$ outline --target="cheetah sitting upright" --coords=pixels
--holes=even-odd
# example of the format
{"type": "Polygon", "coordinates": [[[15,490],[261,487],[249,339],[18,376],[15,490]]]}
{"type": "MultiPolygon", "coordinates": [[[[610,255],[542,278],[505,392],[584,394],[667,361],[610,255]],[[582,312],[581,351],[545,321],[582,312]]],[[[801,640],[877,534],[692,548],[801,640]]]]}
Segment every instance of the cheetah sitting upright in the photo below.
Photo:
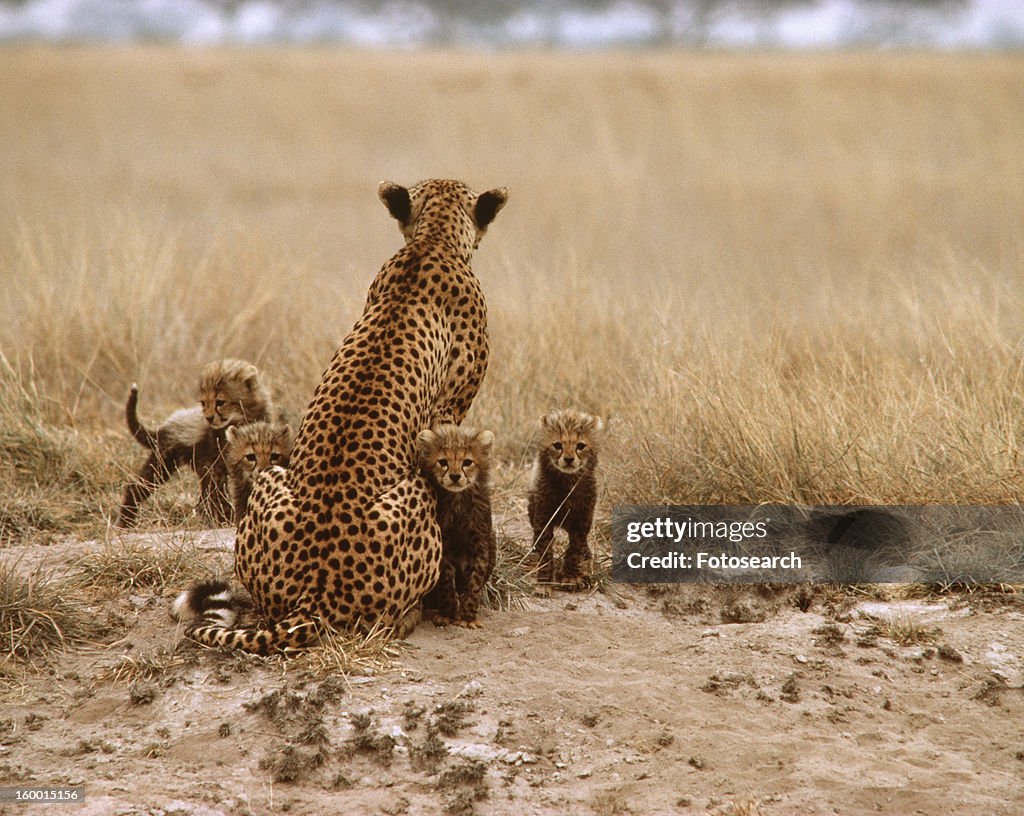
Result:
{"type": "Polygon", "coordinates": [[[208,363],[201,371],[197,395],[199,406],[174,412],[154,431],[145,427],[138,418],[138,385],[132,385],[126,405],[126,420],[130,431],[136,440],[151,452],[133,482],[126,487],[118,518],[118,526],[127,527],[136,524],[139,506],[180,467],[192,467],[198,476],[200,488],[199,510],[214,523],[230,523],[231,517],[227,491],[227,472],[223,457],[227,429],[231,426],[270,419],[273,412],[269,390],[256,366],[243,360],[226,359],[208,363]]]}
{"type": "Polygon", "coordinates": [[[293,434],[291,426],[285,423],[256,422],[244,425],[229,427],[226,432],[226,449],[224,454],[235,525],[239,523],[246,510],[254,476],[258,472],[274,466],[286,468],[289,463],[293,434]]]}
{"type": "MultiPolygon", "coordinates": [[[[240,648],[263,654],[302,648],[316,642],[319,623],[336,628],[377,625],[408,627],[423,596],[438,580],[442,549],[434,494],[418,467],[416,436],[422,428],[462,421],[485,375],[488,355],[485,301],[469,262],[486,229],[508,198],[503,187],[477,195],[458,180],[427,180],[408,189],[385,181],[377,192],[402,230],[406,243],[383,267],[371,286],[363,312],[324,373],[297,433],[288,470],[273,468],[258,473],[236,537],[235,573],[251,594],[264,626],[234,628],[200,623],[188,626],[185,634],[206,645],[240,648]]],[[[196,612],[195,604],[183,603],[179,607],[196,612]]]]}
{"type": "Polygon", "coordinates": [[[421,431],[417,439],[422,470],[435,490],[443,549],[440,577],[436,586],[424,599],[424,610],[437,610],[432,622],[439,626],[453,623],[470,628],[478,628],[477,614],[485,585],[491,574],[496,558],[496,539],[492,523],[489,479],[490,455],[495,435],[489,431],[476,431],[452,424],[421,431]]]}
{"type": "Polygon", "coordinates": [[[577,589],[587,585],[583,565],[592,558],[587,539],[592,525],[597,495],[597,438],[603,429],[601,418],[567,409],[550,412],[541,418],[542,444],[534,466],[528,498],[528,513],[535,541],[533,553],[538,559],[537,581],[540,586],[554,584],[556,577],[552,545],[555,529],[560,527],[569,535],[569,542],[564,554],[559,583],[568,589],[577,589]]]}

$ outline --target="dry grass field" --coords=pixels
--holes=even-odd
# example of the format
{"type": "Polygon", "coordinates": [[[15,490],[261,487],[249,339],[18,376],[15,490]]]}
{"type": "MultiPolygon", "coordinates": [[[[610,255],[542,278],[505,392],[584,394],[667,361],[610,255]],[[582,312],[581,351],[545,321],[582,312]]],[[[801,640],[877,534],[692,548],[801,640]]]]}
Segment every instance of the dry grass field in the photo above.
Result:
{"type": "Polygon", "coordinates": [[[470,421],[495,429],[503,458],[519,461],[536,417],[551,407],[575,405],[611,416],[608,500],[647,502],[1006,502],[1020,495],[1021,342],[1024,337],[1024,86],[1020,58],[995,56],[493,55],[337,53],[333,52],[6,49],[0,100],[0,336],[5,478],[20,490],[48,480],[32,463],[52,447],[67,475],[84,473],[58,503],[83,503],[82,516],[104,522],[136,454],[123,431],[122,408],[131,381],[141,383],[143,415],[155,421],[190,400],[199,366],[222,355],[249,358],[270,373],[291,410],[299,414],[334,349],[359,313],[370,280],[401,239],[374,192],[378,180],[457,176],[478,187],[509,185],[513,198],[481,247],[476,264],[491,306],[493,364],[470,421]]]}
{"type": "Polygon", "coordinates": [[[498,533],[521,547],[524,473],[537,416],[571,405],[608,417],[600,518],[616,503],[1012,503],[1024,492],[1024,58],[1010,55],[635,53],[551,54],[362,53],[331,50],[192,50],[154,47],[0,49],[0,520],[4,706],[0,714],[0,783],[86,783],[95,803],[81,812],[320,813],[343,801],[360,813],[714,813],[1020,813],[1021,596],[906,604],[890,617],[831,590],[794,598],[603,590],[486,615],[481,633],[418,630],[392,673],[329,687],[323,677],[362,665],[343,643],[321,666],[229,658],[175,643],[165,603],[194,575],[230,569],[230,536],[204,533],[191,515],[195,480],[180,478],[146,507],[139,537],[110,531],[122,487],[143,456],[123,425],[129,383],[140,383],[142,416],[152,423],[190,402],[200,366],[225,355],[257,362],[295,418],[360,309],[372,277],[402,239],[376,195],[376,183],[444,176],[512,192],[474,260],[490,307],[492,364],[468,421],[496,432],[498,533]],[[469,688],[465,727],[437,742],[443,710],[469,688]]]}

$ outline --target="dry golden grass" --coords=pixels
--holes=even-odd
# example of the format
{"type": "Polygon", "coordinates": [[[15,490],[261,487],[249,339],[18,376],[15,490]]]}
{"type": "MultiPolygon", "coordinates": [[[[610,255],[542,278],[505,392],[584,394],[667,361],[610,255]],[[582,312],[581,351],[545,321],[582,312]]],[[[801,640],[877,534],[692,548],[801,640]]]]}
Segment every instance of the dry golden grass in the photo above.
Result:
{"type": "Polygon", "coordinates": [[[106,526],[121,487],[142,454],[123,431],[123,401],[132,380],[142,385],[142,414],[155,421],[190,401],[198,367],[220,355],[250,358],[271,374],[289,409],[300,413],[330,356],[360,311],[368,284],[401,237],[374,193],[378,181],[454,175],[477,187],[509,185],[512,198],[483,242],[475,265],[491,304],[492,366],[469,420],[498,434],[498,458],[517,465],[531,441],[535,418],[552,407],[573,405],[611,417],[602,502],[1006,502],[1020,493],[1021,342],[1024,311],[1024,58],[1013,56],[640,54],[381,54],[323,50],[6,49],[0,95],[0,304],[2,492],[22,508],[2,536],[16,539],[33,527],[106,526]]]}
{"type": "Polygon", "coordinates": [[[39,568],[26,575],[19,573],[17,563],[0,563],[0,669],[8,660],[35,660],[51,652],[77,644],[99,635],[103,628],[83,603],[72,597],[72,592],[67,582],[39,568]]]}

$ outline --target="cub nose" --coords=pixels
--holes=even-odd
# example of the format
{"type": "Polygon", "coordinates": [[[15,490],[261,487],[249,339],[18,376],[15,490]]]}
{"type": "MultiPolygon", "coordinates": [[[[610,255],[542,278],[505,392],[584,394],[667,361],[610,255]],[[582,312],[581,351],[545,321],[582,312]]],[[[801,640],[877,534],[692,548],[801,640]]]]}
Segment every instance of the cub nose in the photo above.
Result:
{"type": "Polygon", "coordinates": [[[452,473],[448,475],[450,480],[453,484],[457,484],[461,478],[461,473],[452,473]]]}
{"type": "Polygon", "coordinates": [[[563,464],[567,467],[572,467],[575,461],[575,457],[569,456],[564,456],[563,459],[563,464]]]}

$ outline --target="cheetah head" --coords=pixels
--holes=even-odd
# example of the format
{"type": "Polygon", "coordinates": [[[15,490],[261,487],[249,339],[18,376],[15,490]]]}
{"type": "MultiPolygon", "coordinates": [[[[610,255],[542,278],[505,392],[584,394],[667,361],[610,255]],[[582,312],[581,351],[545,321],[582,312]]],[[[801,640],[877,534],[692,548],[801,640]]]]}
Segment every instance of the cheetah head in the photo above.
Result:
{"type": "Polygon", "coordinates": [[[229,426],[226,431],[227,448],[225,452],[225,460],[231,473],[242,472],[254,473],[275,466],[288,467],[293,435],[291,426],[283,423],[270,423],[262,421],[243,425],[229,426]]]}
{"type": "Polygon", "coordinates": [[[424,224],[441,225],[459,245],[469,252],[477,248],[487,228],[508,199],[508,189],[502,186],[477,195],[460,181],[435,179],[419,182],[410,189],[386,180],[378,186],[378,195],[399,224],[405,240],[410,242],[424,224]]]}
{"type": "Polygon", "coordinates": [[[597,452],[599,437],[605,426],[601,418],[569,409],[564,409],[551,412],[541,417],[540,422],[543,437],[541,454],[559,471],[569,474],[578,473],[591,467],[597,452]]]}
{"type": "Polygon", "coordinates": [[[491,451],[495,435],[489,430],[478,431],[449,424],[421,431],[417,438],[417,448],[423,472],[436,486],[452,493],[460,492],[477,484],[486,484],[488,477],[491,451]]]}
{"type": "Polygon", "coordinates": [[[263,383],[258,369],[250,363],[239,360],[226,359],[213,362],[205,366],[201,373],[197,397],[206,420],[214,430],[220,430],[232,425],[243,424],[268,418],[270,399],[269,392],[263,383]]]}

